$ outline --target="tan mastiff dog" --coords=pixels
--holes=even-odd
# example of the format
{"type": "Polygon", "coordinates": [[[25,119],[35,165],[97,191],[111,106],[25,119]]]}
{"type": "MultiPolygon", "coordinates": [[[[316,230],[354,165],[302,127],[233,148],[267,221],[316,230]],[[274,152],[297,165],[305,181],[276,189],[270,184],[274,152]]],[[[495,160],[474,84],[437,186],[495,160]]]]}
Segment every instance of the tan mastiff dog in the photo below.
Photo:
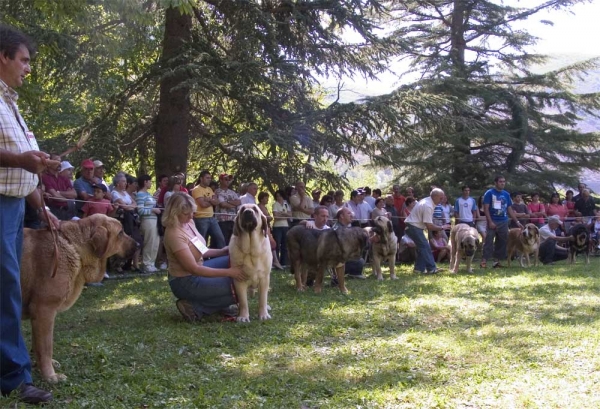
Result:
{"type": "Polygon", "coordinates": [[[245,204],[240,206],[238,213],[234,221],[234,229],[229,245],[229,253],[232,266],[241,266],[248,279],[244,281],[234,281],[239,304],[238,322],[250,322],[248,302],[248,289],[257,287],[259,292],[259,320],[266,320],[271,318],[268,312],[269,307],[267,302],[270,280],[270,274],[272,262],[272,254],[270,242],[268,236],[268,225],[266,217],[256,204],[245,204]]]}
{"type": "Polygon", "coordinates": [[[86,282],[101,282],[106,270],[106,261],[110,256],[117,255],[127,258],[135,251],[137,245],[135,241],[124,233],[121,223],[115,219],[99,214],[76,221],[62,222],[57,241],[58,251],[58,260],[56,256],[54,242],[51,232],[47,230],[24,229],[24,234],[21,276],[23,319],[31,319],[32,333],[32,346],[43,380],[53,383],[67,379],[65,375],[56,373],[52,364],[53,348],[53,333],[56,314],[70,308],[79,297],[86,282]],[[55,277],[51,276],[54,263],[58,263],[55,277]]]}
{"type": "Polygon", "coordinates": [[[473,257],[479,245],[479,235],[476,229],[467,224],[461,223],[454,226],[451,231],[450,236],[451,249],[450,268],[453,273],[458,273],[460,261],[464,256],[466,259],[467,272],[473,273],[472,264],[473,257]]]}
{"type": "Polygon", "coordinates": [[[530,258],[530,254],[534,254],[534,266],[538,266],[538,261],[540,241],[539,230],[536,225],[529,223],[523,229],[517,228],[510,229],[508,234],[507,255],[508,256],[507,265],[510,267],[513,255],[520,255],[520,263],[521,267],[525,267],[523,261],[524,256],[527,260],[527,267],[531,267],[530,258]]]}

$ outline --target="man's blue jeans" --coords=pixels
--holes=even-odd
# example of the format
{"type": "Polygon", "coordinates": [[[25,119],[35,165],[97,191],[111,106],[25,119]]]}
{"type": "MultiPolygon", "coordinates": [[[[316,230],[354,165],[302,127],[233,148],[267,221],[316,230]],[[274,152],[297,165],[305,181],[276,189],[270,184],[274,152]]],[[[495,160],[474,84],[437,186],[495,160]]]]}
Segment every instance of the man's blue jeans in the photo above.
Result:
{"type": "Polygon", "coordinates": [[[427,271],[431,272],[437,269],[430,245],[424,234],[423,230],[407,223],[406,226],[405,234],[413,240],[416,246],[416,250],[417,256],[414,268],[416,271],[423,272],[427,271]]]}
{"type": "Polygon", "coordinates": [[[24,199],[0,195],[0,349],[0,389],[2,393],[8,393],[24,383],[31,383],[31,364],[28,351],[21,332],[21,311],[22,305],[20,281],[20,265],[23,237],[24,199]]]}
{"type": "Polygon", "coordinates": [[[208,243],[208,236],[210,235],[211,239],[210,248],[220,249],[226,246],[224,237],[217,220],[215,217],[207,217],[205,218],[194,218],[194,221],[196,228],[198,231],[208,243]]]}

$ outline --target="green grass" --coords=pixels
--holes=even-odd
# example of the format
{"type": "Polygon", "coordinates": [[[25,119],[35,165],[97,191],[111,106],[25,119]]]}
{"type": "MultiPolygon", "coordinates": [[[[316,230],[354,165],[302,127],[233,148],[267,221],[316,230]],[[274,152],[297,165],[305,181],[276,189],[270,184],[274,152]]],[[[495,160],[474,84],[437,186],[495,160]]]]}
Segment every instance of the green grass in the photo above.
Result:
{"type": "MultiPolygon", "coordinates": [[[[551,267],[476,270],[475,274],[415,276],[408,265],[402,267],[398,281],[349,280],[350,295],[346,296],[327,286],[322,294],[297,293],[288,273],[273,272],[270,299],[273,320],[258,322],[256,299],[252,300],[250,324],[222,323],[215,320],[194,325],[181,320],[165,276],[108,281],[103,288],[88,288],[73,308],[57,317],[54,356],[63,366],[58,370],[68,376],[67,381],[58,385],[39,384],[53,390],[55,401],[48,408],[301,408],[481,408],[600,408],[600,258],[592,258],[590,266],[558,264],[551,267]]],[[[0,399],[1,408],[14,404],[13,399],[0,399]]],[[[26,337],[29,343],[29,323],[24,324],[26,337]]]]}

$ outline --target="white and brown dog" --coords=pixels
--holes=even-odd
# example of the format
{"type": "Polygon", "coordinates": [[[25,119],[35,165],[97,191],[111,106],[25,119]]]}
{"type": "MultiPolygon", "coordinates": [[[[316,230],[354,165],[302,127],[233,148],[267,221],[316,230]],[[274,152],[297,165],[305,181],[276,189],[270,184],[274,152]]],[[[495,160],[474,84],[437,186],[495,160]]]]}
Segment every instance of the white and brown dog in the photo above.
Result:
{"type": "Polygon", "coordinates": [[[378,240],[372,242],[371,250],[373,261],[373,272],[378,280],[383,280],[381,268],[381,262],[384,261],[388,262],[390,273],[390,279],[394,280],[397,279],[395,272],[395,262],[398,245],[398,241],[393,229],[392,223],[386,216],[378,216],[373,220],[374,226],[365,229],[370,235],[374,234],[378,236],[378,240]]]}
{"type": "Polygon", "coordinates": [[[523,260],[524,256],[527,261],[527,267],[531,267],[530,259],[530,255],[534,254],[534,266],[538,266],[538,261],[540,241],[539,231],[538,227],[531,223],[528,223],[523,229],[517,228],[513,228],[509,230],[508,238],[507,257],[508,255],[507,265],[510,267],[513,255],[520,255],[520,263],[521,267],[525,267],[523,260]]]}
{"type": "Polygon", "coordinates": [[[234,222],[234,229],[229,245],[229,253],[232,266],[241,266],[244,272],[248,277],[246,281],[234,281],[239,304],[238,322],[249,322],[248,289],[256,286],[259,291],[259,316],[260,320],[270,319],[267,302],[270,280],[270,273],[272,262],[272,254],[270,242],[268,236],[268,220],[256,204],[245,204],[240,207],[234,222]]]}
{"type": "Polygon", "coordinates": [[[479,235],[476,229],[467,224],[461,223],[454,226],[451,231],[450,236],[451,249],[450,268],[453,273],[457,273],[459,268],[460,260],[464,257],[466,260],[467,271],[472,274],[473,270],[471,266],[474,255],[479,245],[479,235]]]}

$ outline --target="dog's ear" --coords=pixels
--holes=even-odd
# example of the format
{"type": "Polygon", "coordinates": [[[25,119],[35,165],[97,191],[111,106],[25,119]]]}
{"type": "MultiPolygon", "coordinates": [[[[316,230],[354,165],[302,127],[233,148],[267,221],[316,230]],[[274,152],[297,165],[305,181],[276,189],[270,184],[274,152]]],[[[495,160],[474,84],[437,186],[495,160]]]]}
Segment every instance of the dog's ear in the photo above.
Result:
{"type": "Polygon", "coordinates": [[[98,258],[103,258],[107,252],[109,244],[109,233],[107,229],[103,226],[99,226],[94,228],[92,236],[90,241],[95,253],[98,258]]]}
{"type": "Polygon", "coordinates": [[[237,214],[234,220],[233,235],[239,237],[241,236],[241,230],[239,226],[239,213],[237,214]]]}
{"type": "Polygon", "coordinates": [[[266,216],[259,210],[259,212],[261,216],[262,224],[261,229],[263,233],[264,237],[267,237],[268,229],[268,222],[266,216]]]}

